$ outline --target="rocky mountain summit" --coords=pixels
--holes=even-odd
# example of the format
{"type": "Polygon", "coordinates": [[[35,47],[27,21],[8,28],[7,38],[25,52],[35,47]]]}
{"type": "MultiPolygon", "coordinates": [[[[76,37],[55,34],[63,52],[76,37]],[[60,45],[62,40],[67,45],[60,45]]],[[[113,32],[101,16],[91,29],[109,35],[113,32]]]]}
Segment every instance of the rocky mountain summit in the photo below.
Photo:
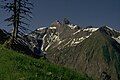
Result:
{"type": "Polygon", "coordinates": [[[47,27],[43,27],[38,29],[30,34],[29,35],[29,36],[33,36],[35,38],[42,40],[41,49],[42,51],[46,53],[46,58],[47,56],[48,60],[54,63],[67,67],[74,69],[78,71],[82,71],[82,72],[87,74],[87,75],[92,77],[98,80],[120,80],[120,32],[113,29],[107,26],[103,26],[99,28],[93,26],[89,26],[85,28],[80,27],[77,25],[71,24],[70,21],[67,21],[61,22],[57,20],[50,25],[52,26],[47,27]]]}

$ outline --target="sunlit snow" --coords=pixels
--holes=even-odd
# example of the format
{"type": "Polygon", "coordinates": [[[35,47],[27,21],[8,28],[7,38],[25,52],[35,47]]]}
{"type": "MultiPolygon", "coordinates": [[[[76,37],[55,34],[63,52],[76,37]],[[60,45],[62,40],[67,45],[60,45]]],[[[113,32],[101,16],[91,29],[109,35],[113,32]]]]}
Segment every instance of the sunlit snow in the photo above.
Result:
{"type": "Polygon", "coordinates": [[[114,39],[120,44],[120,36],[116,37],[118,38],[112,37],[114,39]]]}
{"type": "Polygon", "coordinates": [[[93,34],[91,33],[90,35],[78,38],[72,40],[71,45],[75,45],[80,43],[91,36],[93,34]]]}
{"type": "Polygon", "coordinates": [[[88,29],[83,29],[83,31],[85,31],[94,32],[98,30],[100,28],[86,28],[88,29]]]}
{"type": "Polygon", "coordinates": [[[74,29],[78,26],[76,25],[70,24],[68,26],[72,29],[74,29]]]}
{"type": "Polygon", "coordinates": [[[111,27],[107,26],[106,26],[108,29],[113,30],[111,27]]]}
{"type": "Polygon", "coordinates": [[[82,30],[79,30],[74,33],[72,34],[74,35],[80,32],[82,30]]]}
{"type": "Polygon", "coordinates": [[[44,51],[43,48],[43,47],[45,43],[45,37],[48,35],[46,34],[45,34],[42,40],[43,40],[43,44],[42,45],[41,50],[44,51]]]}
{"type": "Polygon", "coordinates": [[[56,29],[56,27],[49,27],[49,29],[56,29]]]}
{"type": "Polygon", "coordinates": [[[36,29],[38,30],[42,30],[47,28],[45,27],[41,27],[41,28],[36,29]]]}

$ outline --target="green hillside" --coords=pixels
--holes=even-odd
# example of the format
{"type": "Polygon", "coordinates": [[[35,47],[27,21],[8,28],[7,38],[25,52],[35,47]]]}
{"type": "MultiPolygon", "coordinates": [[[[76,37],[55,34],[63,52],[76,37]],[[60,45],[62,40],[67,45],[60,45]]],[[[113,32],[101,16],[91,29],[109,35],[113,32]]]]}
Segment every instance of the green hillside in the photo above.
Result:
{"type": "Polygon", "coordinates": [[[74,71],[72,71],[63,67],[60,67],[56,65],[52,64],[46,60],[45,60],[41,58],[42,59],[37,59],[21,54],[18,53],[14,51],[6,49],[2,46],[0,44],[0,80],[90,80],[90,78],[86,78],[86,76],[85,75],[81,75],[77,73],[74,71]]]}

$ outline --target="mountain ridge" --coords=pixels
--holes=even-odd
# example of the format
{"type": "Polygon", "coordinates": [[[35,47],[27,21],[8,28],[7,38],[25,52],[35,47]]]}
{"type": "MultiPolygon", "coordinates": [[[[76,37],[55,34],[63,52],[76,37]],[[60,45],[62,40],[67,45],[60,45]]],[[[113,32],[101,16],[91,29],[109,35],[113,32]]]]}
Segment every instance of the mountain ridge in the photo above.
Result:
{"type": "MultiPolygon", "coordinates": [[[[46,52],[46,57],[52,62],[60,65],[81,71],[84,73],[88,74],[89,76],[94,77],[99,80],[105,78],[100,76],[103,75],[103,74],[107,76],[108,76],[107,79],[116,80],[120,80],[120,73],[119,69],[120,65],[120,58],[119,60],[120,54],[120,46],[119,41],[120,41],[119,37],[120,35],[119,31],[117,31],[107,26],[104,26],[99,28],[95,28],[91,26],[85,28],[79,27],[75,25],[70,23],[64,24],[63,23],[61,24],[57,22],[55,23],[54,21],[51,26],[47,28],[45,35],[43,38],[44,43],[42,49],[42,50],[46,52]]],[[[38,31],[39,33],[39,30],[38,31]]]]}

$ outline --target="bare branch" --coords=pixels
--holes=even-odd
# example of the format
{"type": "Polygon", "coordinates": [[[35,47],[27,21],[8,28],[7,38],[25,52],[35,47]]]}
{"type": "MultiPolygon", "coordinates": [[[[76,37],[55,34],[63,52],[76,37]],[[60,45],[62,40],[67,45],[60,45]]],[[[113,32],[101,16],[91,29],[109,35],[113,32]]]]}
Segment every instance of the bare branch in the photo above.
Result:
{"type": "Polygon", "coordinates": [[[27,21],[31,21],[29,19],[24,16],[20,16],[20,19],[26,19],[27,21]]]}
{"type": "Polygon", "coordinates": [[[14,16],[12,14],[12,16],[4,20],[5,21],[13,22],[14,16]]]}

